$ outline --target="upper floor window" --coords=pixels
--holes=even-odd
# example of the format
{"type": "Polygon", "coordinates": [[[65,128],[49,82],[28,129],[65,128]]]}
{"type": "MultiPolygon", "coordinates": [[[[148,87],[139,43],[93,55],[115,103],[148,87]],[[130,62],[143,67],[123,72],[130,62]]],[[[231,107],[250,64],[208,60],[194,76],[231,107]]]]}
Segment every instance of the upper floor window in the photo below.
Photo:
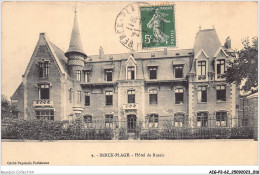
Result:
{"type": "Polygon", "coordinates": [[[90,106],[90,94],[91,93],[87,92],[85,94],[85,106],[90,106]]]}
{"type": "Polygon", "coordinates": [[[113,126],[113,115],[105,115],[105,126],[108,128],[112,128],[113,126]]]}
{"type": "Polygon", "coordinates": [[[157,67],[149,67],[149,78],[152,79],[157,79],[157,67]]]}
{"type": "Polygon", "coordinates": [[[128,97],[128,103],[135,103],[135,90],[129,90],[127,91],[128,97]]]}
{"type": "Polygon", "coordinates": [[[227,126],[227,112],[216,112],[216,125],[219,126],[225,126],[223,127],[227,126]]]}
{"type": "Polygon", "coordinates": [[[86,82],[90,82],[90,72],[89,71],[85,71],[84,74],[84,81],[86,82]]]}
{"type": "Polygon", "coordinates": [[[184,123],[184,114],[180,114],[182,113],[178,114],[174,114],[174,126],[177,127],[183,127],[184,123]]]}
{"type": "Polygon", "coordinates": [[[198,75],[206,75],[206,61],[198,61],[198,73],[197,71],[198,75]]]}
{"type": "Polygon", "coordinates": [[[113,75],[113,71],[109,69],[107,70],[105,70],[105,81],[113,81],[113,77],[112,79],[113,75]]]}
{"type": "Polygon", "coordinates": [[[198,102],[207,102],[207,87],[205,86],[199,86],[198,89],[198,93],[197,91],[198,95],[198,102]]]}
{"type": "Polygon", "coordinates": [[[133,66],[129,66],[131,67],[127,67],[127,79],[130,80],[134,80],[135,78],[135,67],[133,66]]]}
{"type": "Polygon", "coordinates": [[[217,74],[224,74],[225,72],[225,60],[217,60],[217,74]]]}
{"type": "Polygon", "coordinates": [[[77,75],[76,79],[77,77],[77,81],[81,81],[81,71],[79,70],[77,70],[77,75]]]}
{"type": "Polygon", "coordinates": [[[226,101],[226,86],[224,85],[217,85],[216,90],[216,95],[217,101],[226,101]]]}
{"type": "Polygon", "coordinates": [[[36,113],[36,119],[41,120],[54,120],[54,111],[52,110],[37,110],[36,113]]]}
{"type": "Polygon", "coordinates": [[[150,90],[149,93],[149,103],[152,104],[157,104],[158,102],[157,94],[157,90],[150,90]]]}
{"type": "Polygon", "coordinates": [[[73,91],[71,87],[69,90],[69,101],[72,102],[73,98],[73,91]]]}
{"type": "Polygon", "coordinates": [[[175,70],[174,74],[175,72],[175,78],[183,78],[183,65],[177,65],[176,67],[175,65],[174,72],[175,70]]]}
{"type": "Polygon", "coordinates": [[[113,105],[113,92],[112,91],[109,91],[105,92],[105,94],[106,100],[105,98],[106,102],[106,105],[113,105]]]}
{"type": "Polygon", "coordinates": [[[176,89],[175,90],[175,104],[183,104],[184,100],[184,92],[183,88],[178,88],[176,89]]]}
{"type": "Polygon", "coordinates": [[[208,125],[208,113],[206,112],[201,112],[197,113],[197,126],[200,127],[207,127],[208,125]]]}
{"type": "Polygon", "coordinates": [[[45,62],[40,62],[39,65],[39,78],[47,78],[49,75],[49,61],[43,61],[45,62]]]}
{"type": "Polygon", "coordinates": [[[82,102],[81,101],[81,91],[78,91],[77,94],[78,99],[78,103],[82,102]]]}
{"type": "Polygon", "coordinates": [[[151,114],[149,117],[149,127],[152,128],[156,127],[157,129],[159,122],[159,116],[156,114],[151,114]]]}
{"type": "Polygon", "coordinates": [[[47,84],[42,84],[44,85],[39,85],[38,87],[39,95],[39,99],[49,99],[50,97],[49,85],[47,84]]]}

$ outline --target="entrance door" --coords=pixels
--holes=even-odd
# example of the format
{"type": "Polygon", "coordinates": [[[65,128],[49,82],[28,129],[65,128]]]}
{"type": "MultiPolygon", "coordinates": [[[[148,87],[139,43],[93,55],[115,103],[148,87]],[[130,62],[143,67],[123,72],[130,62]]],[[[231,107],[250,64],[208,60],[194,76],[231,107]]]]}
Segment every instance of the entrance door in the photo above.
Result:
{"type": "Polygon", "coordinates": [[[136,128],[136,115],[128,115],[127,118],[127,131],[130,133],[134,133],[136,128]]]}

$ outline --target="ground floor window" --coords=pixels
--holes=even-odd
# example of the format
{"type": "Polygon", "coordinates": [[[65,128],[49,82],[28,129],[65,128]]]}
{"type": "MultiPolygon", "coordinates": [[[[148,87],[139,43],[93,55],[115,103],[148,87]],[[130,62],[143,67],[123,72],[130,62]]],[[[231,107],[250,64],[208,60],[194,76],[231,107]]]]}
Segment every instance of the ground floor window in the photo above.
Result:
{"type": "Polygon", "coordinates": [[[216,125],[219,126],[225,126],[223,127],[227,126],[227,112],[216,112],[216,125]]]}
{"type": "Polygon", "coordinates": [[[184,123],[184,114],[175,114],[174,117],[174,126],[177,127],[183,127],[184,123]]]}
{"type": "Polygon", "coordinates": [[[158,115],[156,114],[151,114],[149,117],[149,127],[152,128],[157,128],[158,127],[159,119],[158,115]]]}
{"type": "Polygon", "coordinates": [[[37,110],[36,113],[36,119],[41,120],[54,120],[54,110],[37,110]]]}
{"type": "Polygon", "coordinates": [[[90,115],[85,115],[84,118],[84,122],[86,123],[87,127],[90,127],[92,123],[92,116],[90,115]]]}
{"type": "Polygon", "coordinates": [[[112,128],[113,126],[113,115],[106,115],[105,118],[105,126],[108,128],[112,128]]]}
{"type": "Polygon", "coordinates": [[[208,113],[206,112],[201,112],[197,113],[197,126],[200,127],[207,127],[208,125],[208,113]]]}

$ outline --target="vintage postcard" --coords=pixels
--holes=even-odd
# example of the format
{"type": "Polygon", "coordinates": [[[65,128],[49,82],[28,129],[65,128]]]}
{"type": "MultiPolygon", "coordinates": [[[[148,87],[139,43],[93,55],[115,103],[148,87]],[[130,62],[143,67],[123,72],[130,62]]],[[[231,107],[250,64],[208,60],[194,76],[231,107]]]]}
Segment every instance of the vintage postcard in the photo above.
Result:
{"type": "MultiPolygon", "coordinates": [[[[44,165],[258,165],[258,32],[258,3],[253,1],[225,2],[178,2],[150,1],[80,2],[13,2],[2,2],[1,62],[2,66],[1,137],[1,165],[29,165],[33,166],[44,165]]],[[[259,169],[250,169],[248,173],[257,173],[259,169]]]]}

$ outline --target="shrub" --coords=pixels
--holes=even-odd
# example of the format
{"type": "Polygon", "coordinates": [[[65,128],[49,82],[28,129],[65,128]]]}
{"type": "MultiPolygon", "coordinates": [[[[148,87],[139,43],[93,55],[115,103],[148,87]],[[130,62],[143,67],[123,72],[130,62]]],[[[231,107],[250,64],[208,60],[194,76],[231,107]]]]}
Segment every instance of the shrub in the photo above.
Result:
{"type": "Polygon", "coordinates": [[[160,139],[160,131],[159,133],[158,129],[149,129],[145,131],[141,131],[140,135],[140,139],[143,140],[155,140],[160,139]]]}
{"type": "Polygon", "coordinates": [[[130,137],[129,136],[127,132],[126,128],[122,127],[120,128],[119,129],[119,133],[118,140],[126,140],[130,137]]]}

